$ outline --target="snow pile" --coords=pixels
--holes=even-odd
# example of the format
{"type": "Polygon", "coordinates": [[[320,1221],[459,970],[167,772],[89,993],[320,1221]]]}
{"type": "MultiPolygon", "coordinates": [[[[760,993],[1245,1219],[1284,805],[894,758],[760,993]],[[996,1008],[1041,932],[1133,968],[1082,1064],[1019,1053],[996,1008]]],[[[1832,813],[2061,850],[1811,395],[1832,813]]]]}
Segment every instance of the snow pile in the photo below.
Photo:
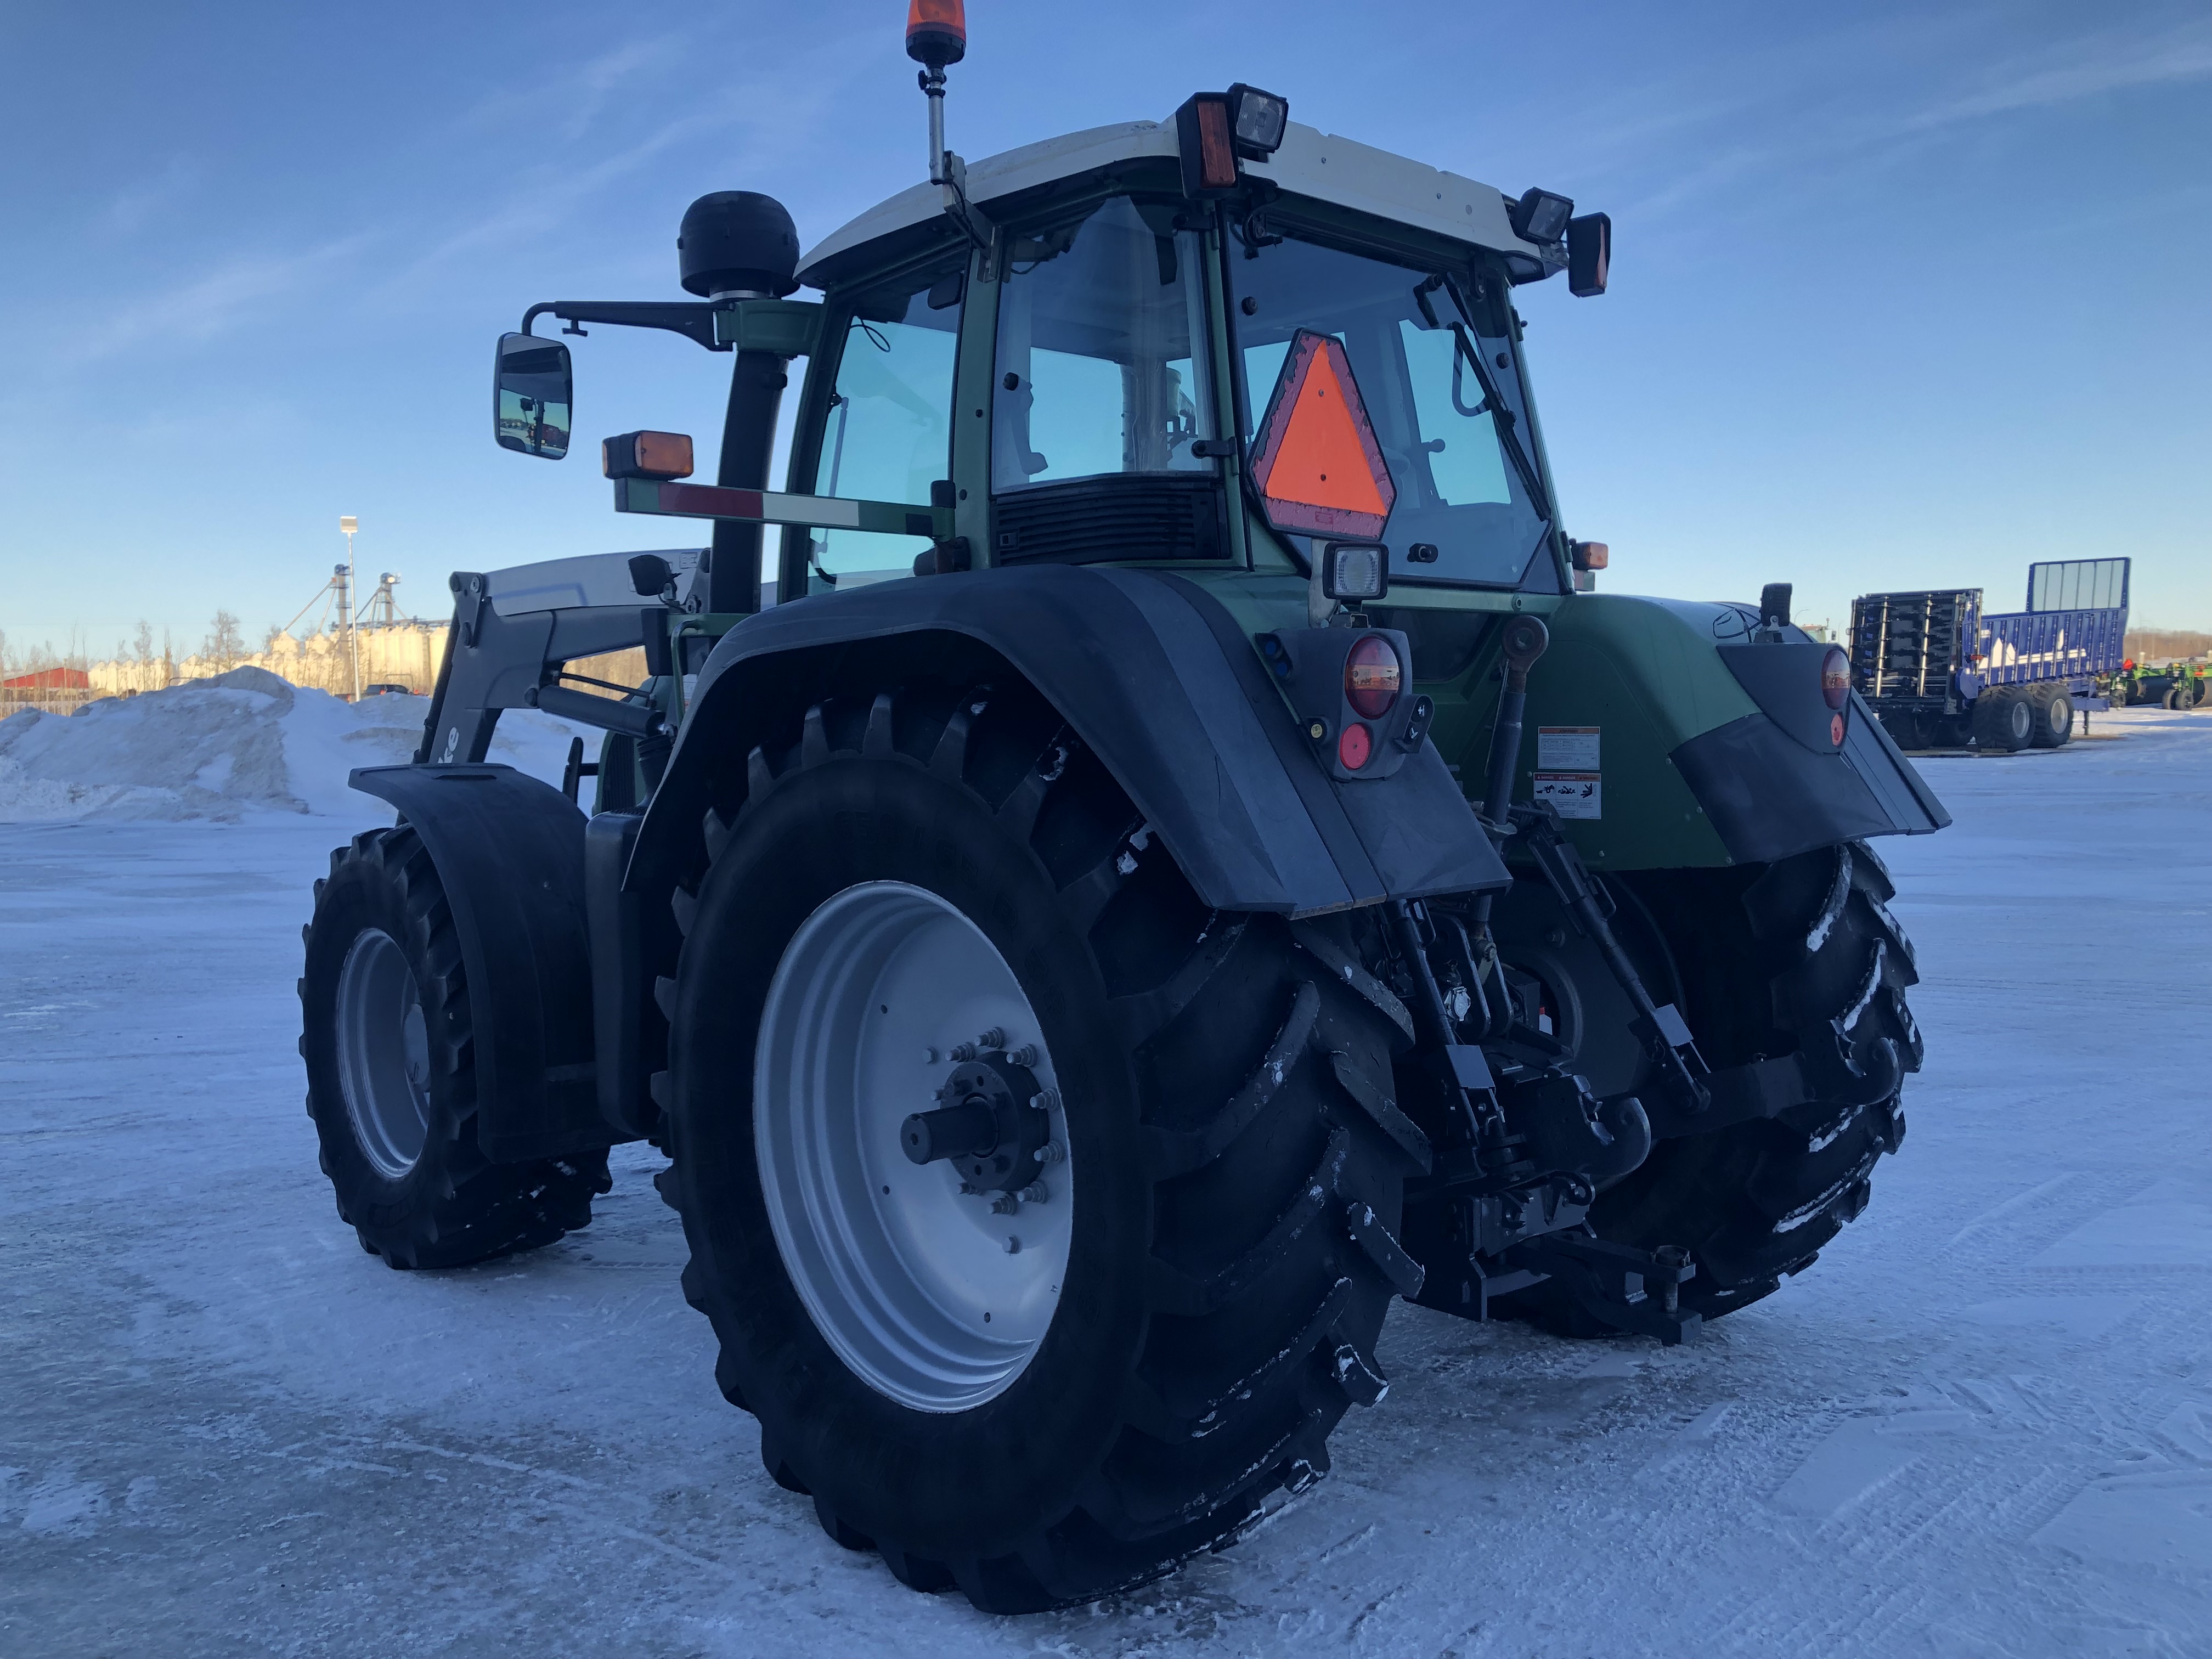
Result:
{"type": "MultiPolygon", "coordinates": [[[[0,721],[0,822],[111,819],[239,821],[246,813],[272,811],[351,818],[374,805],[347,785],[352,768],[408,762],[420,739],[428,699],[387,694],[350,704],[320,690],[299,688],[263,669],[246,665],[219,676],[131,698],[104,698],[65,718],[27,709],[0,721]]],[[[572,735],[583,735],[593,752],[598,736],[532,710],[503,714],[489,757],[557,783],[572,735]]]]}

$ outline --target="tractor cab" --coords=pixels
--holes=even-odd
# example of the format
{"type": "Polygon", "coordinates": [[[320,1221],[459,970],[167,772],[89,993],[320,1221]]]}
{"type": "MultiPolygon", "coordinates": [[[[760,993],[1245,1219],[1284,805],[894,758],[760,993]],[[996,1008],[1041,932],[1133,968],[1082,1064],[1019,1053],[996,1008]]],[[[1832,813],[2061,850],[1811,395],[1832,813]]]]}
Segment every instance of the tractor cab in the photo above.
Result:
{"type": "MultiPolygon", "coordinates": [[[[1568,580],[1509,295],[1563,262],[1569,204],[1538,191],[1528,209],[1472,181],[1282,120],[1265,155],[1241,158],[1215,186],[1182,142],[1222,100],[1200,98],[1176,120],[1100,128],[993,157],[965,168],[964,203],[991,226],[981,241],[924,186],[902,193],[830,236],[799,266],[799,280],[824,292],[823,322],[800,414],[791,486],[824,496],[871,495],[921,505],[949,494],[967,568],[1036,562],[1193,562],[1243,569],[1304,571],[1328,539],[1358,539],[1385,547],[1394,581],[1559,592],[1568,580]],[[1334,341],[1315,377],[1301,338],[1334,341]]],[[[786,542],[786,569],[803,560],[809,591],[909,570],[924,545],[896,537],[820,530],[786,542]]]]}
{"type": "MultiPolygon", "coordinates": [[[[1333,586],[1321,569],[1329,548],[1356,547],[1367,588],[1562,594],[1590,562],[1561,533],[1511,300],[1511,289],[1568,270],[1579,295],[1602,291],[1610,240],[1602,214],[1576,217],[1568,199],[1539,189],[1518,197],[1289,121],[1285,100],[1245,86],[1191,99],[1169,121],[1121,123],[1024,147],[973,164],[933,151],[933,179],[886,200],[796,258],[788,216],[770,199],[743,191],[702,198],[685,216],[684,283],[705,305],[556,303],[535,307],[501,348],[501,442],[556,457],[565,448],[530,443],[516,410],[551,406],[567,413],[566,349],[528,332],[532,316],[672,328],[739,356],[718,486],[763,486],[776,400],[745,393],[806,358],[783,506],[753,509],[784,528],[771,575],[780,599],[848,590],[897,576],[1055,562],[1191,565],[1200,572],[1273,573],[1333,586]]],[[[748,507],[657,487],[674,480],[614,458],[632,456],[636,434],[609,441],[619,509],[717,518],[725,568],[742,558],[748,507]]],[[[730,614],[756,608],[750,584],[719,580],[706,609],[730,614]]]]}

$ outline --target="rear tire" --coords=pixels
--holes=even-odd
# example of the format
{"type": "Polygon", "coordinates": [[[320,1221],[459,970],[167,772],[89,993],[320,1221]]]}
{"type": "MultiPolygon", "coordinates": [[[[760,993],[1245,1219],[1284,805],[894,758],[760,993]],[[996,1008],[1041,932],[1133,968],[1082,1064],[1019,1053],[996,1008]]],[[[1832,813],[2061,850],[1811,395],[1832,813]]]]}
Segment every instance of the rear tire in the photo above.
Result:
{"type": "Polygon", "coordinates": [[[2008,687],[1985,691],[1975,701],[1972,714],[1972,732],[1975,746],[1984,752],[2016,752],[2031,745],[2037,728],[2037,713],[2022,695],[2008,687]]]}
{"type": "Polygon", "coordinates": [[[398,1269],[459,1267],[548,1244],[591,1222],[591,1197],[611,1188],[605,1152],[512,1164],[491,1164],[479,1151],[469,993],[450,906],[433,862],[415,830],[404,825],[366,833],[332,854],[331,877],[315,884],[315,915],[305,930],[306,972],[299,982],[304,1026],[300,1048],[308,1073],[307,1109],[319,1133],[321,1167],[332,1183],[341,1218],[354,1226],[364,1248],[398,1269]]]}
{"type": "MultiPolygon", "coordinates": [[[[1389,1299],[1403,1180],[1413,1164],[1343,1079],[1389,1098],[1396,1025],[1279,918],[1207,912],[1105,770],[1043,704],[1024,695],[924,689],[815,706],[781,754],[753,751],[744,796],[708,817],[708,867],[675,902],[684,939],[672,985],[671,1069],[654,1081],[669,1109],[670,1194],[692,1248],[685,1291],[714,1326],[724,1395],[761,1421],[763,1461],[780,1486],[811,1496],[823,1529],[846,1547],[876,1550],[910,1588],[958,1588],[981,1610],[1018,1613],[1084,1601],[1155,1577],[1245,1528],[1275,1492],[1302,1491],[1328,1469],[1327,1437],[1350,1403],[1381,1396],[1374,1347],[1389,1299]],[[819,1264],[909,1201],[895,1140],[900,1115],[928,1108],[944,1066],[911,1042],[913,1089],[829,1088],[818,1121],[794,1121],[787,1000],[809,982],[825,1014],[812,1048],[872,1077],[873,1050],[836,1037],[843,1006],[896,1020],[941,981],[865,965],[833,975],[813,942],[876,884],[897,884],[978,934],[1013,981],[1002,1040],[1036,1044],[1057,1085],[1066,1158],[1042,1175],[1066,1269],[1042,1326],[1025,1329],[1001,1373],[967,1393],[914,1379],[920,1347],[894,1329],[879,1364],[853,1315],[883,1287],[933,1273],[956,1293],[985,1281],[992,1249],[963,1258],[962,1215],[988,1229],[988,1195],[942,1192],[931,1255],[846,1276],[847,1299],[832,1304],[819,1264]],[[780,1138],[795,1133],[867,1172],[794,1208],[780,1138]]],[[[945,1352],[965,1357],[984,1334],[969,1307],[939,1334],[945,1352]]]]}
{"type": "MultiPolygon", "coordinates": [[[[1873,1166],[1903,1142],[1902,1078],[1919,1068],[1923,1048],[1904,996],[1917,977],[1911,945],[1886,905],[1894,890],[1878,857],[1861,842],[1802,854],[1763,868],[1659,872],[1623,879],[1665,939],[1687,1018],[1706,1060],[1717,1068],[1792,1052],[1801,1054],[1820,1097],[1777,1116],[1660,1141],[1643,1166],[1600,1194],[1589,1218],[1601,1237],[1647,1249],[1669,1244],[1690,1248],[1698,1271],[1681,1289],[1682,1306],[1711,1320],[1772,1294],[1784,1277],[1801,1273],[1870,1200],[1873,1166]]],[[[1611,1334],[1547,1283],[1511,1298],[1516,1311],[1566,1335],[1611,1334]]]]}
{"type": "Polygon", "coordinates": [[[2069,693],[2061,689],[2036,693],[2030,704],[2036,719],[2032,741],[2035,747],[2055,748],[2065,745],[2072,738],[2074,721],[2074,703],[2069,693]]]}

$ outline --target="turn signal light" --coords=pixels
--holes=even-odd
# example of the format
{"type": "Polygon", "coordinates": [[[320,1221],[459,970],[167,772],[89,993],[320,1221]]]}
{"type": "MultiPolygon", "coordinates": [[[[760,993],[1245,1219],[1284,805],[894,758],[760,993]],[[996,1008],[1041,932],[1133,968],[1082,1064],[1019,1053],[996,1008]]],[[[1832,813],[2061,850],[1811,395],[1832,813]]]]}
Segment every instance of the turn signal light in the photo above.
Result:
{"type": "Polygon", "coordinates": [[[641,430],[603,440],[603,471],[609,479],[632,477],[666,481],[690,477],[694,470],[693,441],[689,434],[641,430]]]}
{"type": "Polygon", "coordinates": [[[1821,673],[1822,692],[1827,706],[1832,710],[1841,711],[1848,702],[1850,691],[1850,671],[1848,655],[1840,647],[1832,646],[1823,659],[1821,673]]]}
{"type": "Polygon", "coordinates": [[[1194,198],[1204,192],[1234,189],[1239,181],[1239,164],[1232,132],[1231,100],[1223,94],[1200,94],[1187,100],[1176,112],[1178,141],[1185,194],[1194,198]]]}
{"type": "MultiPolygon", "coordinates": [[[[1398,655],[1386,638],[1370,633],[1354,645],[1346,661],[1345,696],[1353,710],[1366,720],[1378,720],[1388,713],[1401,691],[1401,672],[1398,655]]],[[[1346,761],[1351,767],[1364,764],[1366,738],[1362,731],[1363,759],[1358,763],[1346,761]]],[[[1352,731],[1359,728],[1347,726],[1342,741],[1350,742],[1352,731]]]]}

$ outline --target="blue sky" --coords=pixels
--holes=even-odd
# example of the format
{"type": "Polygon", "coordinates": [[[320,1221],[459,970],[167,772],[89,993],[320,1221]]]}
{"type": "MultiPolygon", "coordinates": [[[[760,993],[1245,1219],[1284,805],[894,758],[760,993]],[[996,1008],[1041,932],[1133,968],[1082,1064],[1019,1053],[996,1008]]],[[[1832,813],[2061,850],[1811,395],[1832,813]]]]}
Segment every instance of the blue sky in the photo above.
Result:
{"type": "MultiPolygon", "coordinates": [[[[1732,598],[1794,580],[1800,619],[1843,618],[1856,592],[1977,584],[2012,605],[2031,558],[2134,554],[2140,623],[2212,629],[2212,18],[2201,3],[1799,6],[1765,4],[1042,4],[972,0],[969,60],[952,71],[950,142],[969,156],[1109,120],[1164,117],[1190,91],[1244,79],[1285,93],[1295,118],[1517,191],[1540,183],[1614,218],[1613,291],[1578,302],[1556,281],[1521,295],[1545,428],[1571,529],[1613,546],[1611,588],[1732,598]]],[[[556,466],[495,448],[485,386],[494,337],[536,299],[678,297],[673,235],[684,205],[708,189],[761,188],[788,204],[807,243],[921,173],[924,120],[895,0],[789,7],[477,3],[335,9],[230,2],[222,6],[11,5],[0,13],[0,625],[13,648],[77,634],[99,655],[143,617],[192,646],[222,605],[255,637],[303,604],[344,551],[337,516],[358,514],[362,567],[403,573],[402,603],[440,613],[446,572],[669,539],[611,515],[590,438],[635,427],[717,432],[727,364],[677,337],[598,329],[577,348],[580,453],[556,466]]]]}

